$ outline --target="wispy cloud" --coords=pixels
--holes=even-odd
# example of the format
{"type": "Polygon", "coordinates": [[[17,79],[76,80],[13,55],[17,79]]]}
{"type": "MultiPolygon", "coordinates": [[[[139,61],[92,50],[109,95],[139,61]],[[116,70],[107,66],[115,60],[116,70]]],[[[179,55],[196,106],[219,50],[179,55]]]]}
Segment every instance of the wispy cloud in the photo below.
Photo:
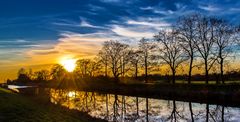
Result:
{"type": "Polygon", "coordinates": [[[93,25],[88,22],[84,19],[82,18],[79,26],[82,27],[96,28],[101,29],[106,29],[104,27],[98,26],[93,25]]]}
{"type": "Polygon", "coordinates": [[[164,22],[153,22],[141,21],[129,20],[128,19],[127,24],[140,25],[148,26],[157,27],[166,27],[172,25],[170,23],[164,22]]]}
{"type": "Polygon", "coordinates": [[[140,7],[141,10],[154,10],[154,8],[150,6],[146,6],[148,7],[140,7]]]}
{"type": "Polygon", "coordinates": [[[139,39],[143,37],[147,37],[148,38],[153,36],[153,34],[149,32],[142,32],[131,29],[133,30],[130,29],[132,28],[121,27],[123,26],[114,25],[112,29],[112,31],[121,36],[132,38],[134,38],[139,39]]]}
{"type": "Polygon", "coordinates": [[[89,23],[91,22],[87,22],[86,19],[80,17],[80,22],[76,22],[67,20],[63,20],[62,22],[53,22],[52,24],[60,26],[64,26],[75,27],[86,27],[91,28],[102,29],[106,29],[100,26],[98,26],[91,24],[89,23]]]}
{"type": "Polygon", "coordinates": [[[198,7],[203,10],[207,11],[212,12],[220,11],[222,9],[213,5],[199,5],[198,7]]]}

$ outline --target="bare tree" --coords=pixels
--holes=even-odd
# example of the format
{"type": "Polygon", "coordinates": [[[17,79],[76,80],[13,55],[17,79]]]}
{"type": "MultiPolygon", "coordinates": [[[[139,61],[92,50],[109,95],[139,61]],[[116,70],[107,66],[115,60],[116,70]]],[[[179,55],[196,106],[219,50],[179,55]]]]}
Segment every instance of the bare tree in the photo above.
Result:
{"type": "Polygon", "coordinates": [[[148,70],[150,62],[151,55],[151,51],[154,49],[154,45],[148,40],[144,38],[142,38],[139,42],[139,49],[140,55],[143,60],[142,63],[143,61],[145,76],[145,82],[149,81],[148,80],[148,70]]]}
{"type": "Polygon", "coordinates": [[[160,54],[157,56],[161,59],[170,67],[172,74],[172,83],[175,83],[175,77],[177,68],[181,65],[180,64],[187,60],[187,57],[186,57],[184,52],[180,45],[180,42],[177,37],[177,32],[176,34],[175,30],[167,31],[163,31],[163,30],[159,32],[157,36],[156,34],[154,37],[157,42],[159,42],[159,46],[158,47],[160,54]]]}
{"type": "Polygon", "coordinates": [[[189,63],[188,78],[188,82],[190,85],[192,76],[193,63],[196,53],[196,47],[194,43],[197,34],[196,29],[196,25],[197,15],[191,15],[189,16],[183,17],[179,19],[176,26],[177,28],[177,32],[180,43],[181,41],[180,45],[184,50],[186,54],[189,58],[189,63]]]}
{"type": "Polygon", "coordinates": [[[100,62],[95,60],[91,60],[89,64],[88,71],[89,76],[92,77],[95,75],[93,74],[98,74],[101,67],[100,64],[100,62]]]}
{"type": "Polygon", "coordinates": [[[82,76],[82,77],[87,76],[93,77],[92,76],[94,75],[92,74],[97,74],[100,68],[100,63],[97,61],[89,59],[81,59],[76,62],[77,66],[76,68],[76,72],[82,76]]]}
{"type": "Polygon", "coordinates": [[[133,66],[135,70],[134,73],[135,71],[134,75],[135,73],[135,78],[139,77],[138,76],[138,69],[140,61],[140,51],[138,50],[134,50],[136,51],[131,51],[130,54],[131,56],[130,61],[133,66]]]}
{"type": "Polygon", "coordinates": [[[89,60],[91,59],[79,59],[78,61],[77,59],[76,65],[77,63],[76,72],[78,72],[78,74],[79,74],[83,77],[88,75],[88,68],[91,61],[89,60]]]}
{"type": "Polygon", "coordinates": [[[129,59],[128,54],[129,56],[130,51],[129,50],[129,45],[121,43],[117,41],[109,40],[111,41],[108,41],[104,42],[103,47],[101,50],[101,52],[105,54],[108,58],[109,65],[110,69],[111,67],[112,73],[116,81],[120,80],[118,79],[120,75],[124,74],[125,70],[124,66],[128,63],[129,59]]]}
{"type": "Polygon", "coordinates": [[[105,49],[103,49],[107,47],[103,47],[101,51],[100,49],[98,56],[100,60],[100,62],[104,67],[104,74],[106,78],[108,75],[108,63],[109,65],[108,55],[106,53],[105,49]]]}
{"type": "Polygon", "coordinates": [[[214,39],[216,44],[217,58],[218,63],[220,66],[220,77],[223,84],[224,82],[224,63],[226,58],[230,57],[230,55],[232,52],[234,48],[232,47],[235,43],[236,39],[235,41],[234,36],[235,36],[237,31],[236,31],[234,27],[230,26],[227,22],[221,19],[214,18],[213,22],[214,21],[215,22],[214,27],[215,32],[214,33],[214,39]]]}
{"type": "Polygon", "coordinates": [[[213,46],[215,41],[214,38],[214,26],[215,22],[214,19],[200,15],[198,15],[197,22],[196,21],[197,27],[196,29],[198,34],[196,39],[195,42],[196,47],[200,56],[203,60],[204,61],[205,77],[205,81],[207,85],[209,81],[209,72],[216,60],[216,57],[213,51],[213,46]]]}

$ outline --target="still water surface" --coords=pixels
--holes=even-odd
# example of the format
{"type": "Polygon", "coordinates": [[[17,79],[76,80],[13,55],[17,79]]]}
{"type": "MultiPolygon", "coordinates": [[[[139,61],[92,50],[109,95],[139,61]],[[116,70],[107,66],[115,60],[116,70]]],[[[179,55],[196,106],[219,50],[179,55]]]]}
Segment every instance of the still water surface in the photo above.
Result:
{"type": "Polygon", "coordinates": [[[109,121],[130,122],[134,121],[137,122],[147,121],[152,122],[178,121],[179,122],[190,122],[193,120],[197,122],[202,122],[206,121],[215,122],[227,121],[236,122],[240,121],[240,108],[230,107],[226,107],[218,105],[201,104],[199,103],[184,102],[172,100],[167,100],[155,99],[139,97],[118,95],[116,94],[105,94],[93,92],[76,91],[62,90],[50,89],[49,91],[48,89],[50,101],[55,104],[58,104],[69,108],[70,109],[76,109],[80,111],[86,112],[90,115],[94,117],[101,118],[109,121]]]}

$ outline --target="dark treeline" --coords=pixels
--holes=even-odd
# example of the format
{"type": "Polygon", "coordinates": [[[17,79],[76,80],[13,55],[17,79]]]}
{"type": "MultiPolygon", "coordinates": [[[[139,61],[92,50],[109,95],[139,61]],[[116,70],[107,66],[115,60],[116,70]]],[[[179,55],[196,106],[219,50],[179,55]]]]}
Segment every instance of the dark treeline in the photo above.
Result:
{"type": "Polygon", "coordinates": [[[206,84],[213,80],[217,83],[224,83],[229,80],[240,80],[240,72],[234,69],[226,70],[226,66],[229,68],[229,63],[235,58],[239,41],[239,34],[240,30],[238,26],[232,25],[227,21],[217,17],[211,17],[198,14],[194,14],[186,16],[181,16],[173,26],[165,28],[158,32],[150,39],[143,38],[136,42],[139,46],[133,47],[123,41],[114,40],[106,41],[103,44],[102,48],[94,59],[80,59],[76,62],[77,66],[73,73],[68,73],[62,66],[57,64],[53,66],[51,70],[43,70],[32,73],[32,71],[26,72],[23,68],[19,72],[18,79],[24,79],[23,81],[35,80],[36,81],[43,81],[54,80],[60,81],[68,79],[78,79],[98,77],[105,78],[109,78],[116,82],[120,82],[123,79],[128,79],[147,82],[158,81],[165,81],[169,83],[176,83],[176,80],[183,80],[189,83],[200,80],[205,81],[206,84]]]}

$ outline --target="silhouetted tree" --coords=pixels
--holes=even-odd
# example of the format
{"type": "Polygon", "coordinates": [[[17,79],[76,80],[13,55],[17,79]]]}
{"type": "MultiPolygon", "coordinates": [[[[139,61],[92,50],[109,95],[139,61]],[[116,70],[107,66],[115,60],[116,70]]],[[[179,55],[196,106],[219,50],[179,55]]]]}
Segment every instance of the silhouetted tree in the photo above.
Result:
{"type": "Polygon", "coordinates": [[[83,77],[88,75],[88,71],[91,60],[89,59],[81,59],[76,62],[77,66],[76,69],[76,73],[77,71],[79,75],[80,73],[81,77],[83,77]]]}
{"type": "Polygon", "coordinates": [[[215,41],[214,38],[214,31],[215,19],[208,17],[200,15],[198,15],[196,20],[197,28],[196,29],[198,34],[196,39],[195,40],[195,45],[201,58],[204,60],[205,78],[206,84],[208,84],[209,78],[209,72],[216,60],[216,57],[213,51],[213,46],[215,41]]]}
{"type": "Polygon", "coordinates": [[[97,75],[99,73],[100,67],[101,69],[100,62],[99,61],[91,60],[90,61],[90,62],[88,66],[88,70],[87,71],[90,77],[93,77],[95,73],[97,75]]]}
{"type": "Polygon", "coordinates": [[[113,75],[116,81],[118,81],[119,76],[123,74],[125,71],[125,69],[123,68],[129,61],[129,56],[130,52],[129,49],[129,45],[121,43],[117,41],[109,40],[111,41],[108,41],[104,42],[103,47],[101,50],[101,52],[102,52],[108,57],[109,61],[109,66],[111,69],[113,75]]]}
{"type": "Polygon", "coordinates": [[[35,80],[40,81],[46,81],[50,79],[50,74],[48,70],[39,70],[41,71],[34,72],[34,74],[35,80]]]}
{"type": "Polygon", "coordinates": [[[20,68],[18,72],[18,76],[17,81],[23,83],[30,82],[31,80],[28,76],[26,70],[24,68],[20,68]]]}
{"type": "MultiPolygon", "coordinates": [[[[109,61],[107,53],[106,55],[106,50],[105,52],[103,48],[101,51],[100,49],[98,56],[100,61],[100,62],[104,67],[104,74],[107,78],[108,74],[108,65],[109,61]]],[[[106,47],[102,47],[104,48],[106,47]]]]}
{"type": "Polygon", "coordinates": [[[234,39],[234,35],[235,37],[237,30],[236,32],[235,28],[230,25],[225,21],[221,19],[216,18],[212,18],[212,20],[214,23],[214,38],[216,45],[217,60],[220,66],[220,77],[223,84],[224,82],[224,63],[225,59],[229,57],[232,52],[234,48],[232,46],[235,44],[236,40],[234,39]]]}
{"type": "Polygon", "coordinates": [[[57,64],[53,65],[53,66],[51,70],[50,74],[53,80],[58,80],[59,81],[63,80],[66,73],[66,71],[63,66],[59,65],[60,64],[57,64]]]}
{"type": "Polygon", "coordinates": [[[175,83],[175,79],[176,71],[179,66],[182,62],[186,61],[188,57],[187,58],[183,50],[180,45],[180,42],[177,37],[177,33],[173,30],[169,31],[160,31],[157,36],[156,34],[154,37],[157,42],[159,42],[159,47],[158,45],[159,53],[158,57],[162,60],[170,67],[172,74],[172,83],[175,83]]]}
{"type": "Polygon", "coordinates": [[[184,50],[186,54],[189,58],[189,62],[188,79],[188,83],[192,83],[191,82],[192,75],[193,63],[196,53],[196,47],[194,43],[197,35],[196,26],[197,15],[189,15],[191,16],[181,17],[179,20],[176,25],[177,29],[177,32],[180,43],[181,41],[180,45],[184,50]]]}
{"type": "Polygon", "coordinates": [[[148,80],[148,70],[151,56],[151,52],[154,48],[154,45],[153,44],[149,42],[150,41],[144,38],[142,38],[139,42],[139,47],[140,55],[142,59],[142,62],[144,66],[145,78],[145,82],[149,81],[148,80]]]}
{"type": "Polygon", "coordinates": [[[134,50],[136,51],[131,51],[130,53],[131,57],[130,61],[133,66],[135,70],[134,73],[135,71],[134,75],[135,73],[135,78],[139,77],[138,76],[138,68],[140,61],[140,51],[138,50],[134,50]]]}
{"type": "Polygon", "coordinates": [[[88,76],[92,77],[93,75],[98,73],[100,68],[100,63],[97,61],[89,59],[81,59],[77,61],[76,64],[77,64],[76,68],[76,72],[82,76],[82,77],[87,76],[88,76]]]}

